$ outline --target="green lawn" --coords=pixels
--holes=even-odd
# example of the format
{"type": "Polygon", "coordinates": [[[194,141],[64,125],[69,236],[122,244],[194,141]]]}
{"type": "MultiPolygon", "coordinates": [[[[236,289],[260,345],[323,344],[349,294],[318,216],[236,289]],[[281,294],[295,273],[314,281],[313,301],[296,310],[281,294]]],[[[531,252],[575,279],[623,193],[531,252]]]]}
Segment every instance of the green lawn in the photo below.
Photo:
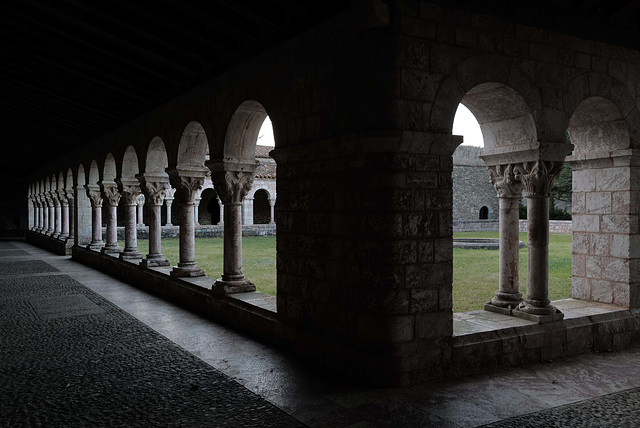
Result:
{"type": "MultiPolygon", "coordinates": [[[[499,255],[497,250],[471,249],[461,249],[455,248],[453,266],[453,312],[465,312],[480,309],[488,302],[498,288],[499,255]]],[[[551,301],[571,297],[571,235],[559,234],[551,234],[549,249],[549,292],[551,301]]],[[[520,249],[520,257],[519,286],[522,293],[526,295],[527,253],[527,247],[520,249]]],[[[498,232],[466,232],[462,233],[455,233],[453,237],[480,238],[498,238],[498,232]]],[[[520,233],[520,240],[527,243],[527,233],[520,233]]]]}
{"type": "MultiPolygon", "coordinates": [[[[498,287],[498,250],[469,249],[454,249],[453,276],[453,312],[465,312],[480,309],[489,301],[498,287]]],[[[246,277],[254,283],[259,291],[272,295],[276,295],[276,286],[275,237],[243,237],[243,271],[246,277]]],[[[550,238],[549,257],[549,287],[551,300],[571,297],[571,235],[552,234],[550,238]]],[[[222,272],[223,254],[223,238],[196,238],[196,261],[205,271],[208,276],[219,278],[222,272]]],[[[163,254],[174,264],[179,260],[178,239],[162,239],[163,254]]],[[[520,289],[525,295],[526,291],[527,248],[522,248],[520,252],[520,289]]],[[[498,232],[477,233],[473,232],[453,234],[458,237],[497,238],[498,232]]],[[[144,254],[148,253],[148,240],[138,240],[138,248],[144,254]]],[[[526,233],[520,233],[520,240],[527,242],[526,233]]],[[[124,248],[124,242],[119,242],[120,246],[124,248]]]]}

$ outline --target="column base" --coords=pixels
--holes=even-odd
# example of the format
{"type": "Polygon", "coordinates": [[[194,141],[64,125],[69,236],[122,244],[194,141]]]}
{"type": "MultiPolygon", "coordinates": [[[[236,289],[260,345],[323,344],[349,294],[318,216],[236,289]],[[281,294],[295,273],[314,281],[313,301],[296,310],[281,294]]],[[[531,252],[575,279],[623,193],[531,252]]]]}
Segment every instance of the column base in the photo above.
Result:
{"type": "Polygon", "coordinates": [[[101,249],[101,253],[106,254],[117,254],[121,252],[122,248],[117,245],[111,245],[107,244],[101,249]]]}
{"type": "Polygon", "coordinates": [[[532,305],[525,301],[520,304],[517,308],[513,309],[512,314],[513,316],[531,321],[538,322],[536,323],[540,324],[563,320],[564,314],[553,305],[548,305],[545,307],[540,307],[532,305]]]}
{"type": "Polygon", "coordinates": [[[204,276],[205,272],[194,262],[193,264],[184,264],[178,263],[178,265],[173,267],[170,273],[170,277],[195,277],[204,276]]]}
{"type": "Polygon", "coordinates": [[[148,257],[143,258],[141,262],[141,266],[146,267],[151,267],[170,266],[171,264],[169,260],[162,256],[153,257],[149,257],[149,255],[146,256],[148,257]]]}
{"type": "Polygon", "coordinates": [[[517,307],[518,305],[522,303],[522,293],[518,292],[510,293],[505,292],[497,291],[491,301],[484,305],[485,310],[499,313],[507,315],[511,315],[511,311],[517,307]]]}
{"type": "Polygon", "coordinates": [[[95,251],[101,251],[104,245],[104,243],[100,242],[92,242],[86,246],[87,249],[95,251]]]}
{"type": "Polygon", "coordinates": [[[142,253],[141,253],[136,250],[126,250],[125,248],[125,250],[121,252],[119,258],[122,260],[138,260],[143,258],[143,257],[142,253]]]}
{"type": "Polygon", "coordinates": [[[244,279],[240,280],[227,280],[219,279],[212,285],[212,293],[215,295],[224,295],[256,291],[255,285],[248,280],[244,279]]]}

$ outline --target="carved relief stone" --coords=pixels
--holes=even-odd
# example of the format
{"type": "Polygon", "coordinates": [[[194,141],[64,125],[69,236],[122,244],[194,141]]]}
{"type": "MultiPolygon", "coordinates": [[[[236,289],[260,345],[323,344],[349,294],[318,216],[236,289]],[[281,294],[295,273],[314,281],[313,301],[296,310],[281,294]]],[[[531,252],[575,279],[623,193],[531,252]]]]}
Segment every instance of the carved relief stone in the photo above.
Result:
{"type": "Polygon", "coordinates": [[[499,198],[518,198],[522,195],[523,185],[519,177],[516,177],[514,170],[514,166],[510,164],[506,165],[500,165],[492,166],[488,169],[491,182],[496,190],[499,198]]]}
{"type": "Polygon", "coordinates": [[[545,161],[539,160],[535,162],[525,162],[514,167],[514,171],[516,179],[520,180],[523,184],[526,197],[530,198],[537,197],[549,197],[552,184],[561,171],[563,162],[559,161],[545,161]]]}
{"type": "Polygon", "coordinates": [[[217,171],[212,174],[212,180],[216,191],[223,203],[223,204],[242,203],[242,202],[247,194],[251,189],[254,179],[254,175],[252,171],[217,171]]]}

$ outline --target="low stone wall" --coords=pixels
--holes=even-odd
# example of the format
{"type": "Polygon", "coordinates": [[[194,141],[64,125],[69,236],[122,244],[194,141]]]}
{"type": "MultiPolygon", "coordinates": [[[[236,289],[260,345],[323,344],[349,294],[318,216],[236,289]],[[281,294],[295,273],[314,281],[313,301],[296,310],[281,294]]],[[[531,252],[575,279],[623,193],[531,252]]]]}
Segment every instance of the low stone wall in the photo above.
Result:
{"type": "MultiPolygon", "coordinates": [[[[255,224],[253,225],[247,225],[243,226],[243,236],[276,236],[276,224],[255,224]]],[[[224,225],[200,225],[195,227],[195,238],[220,238],[224,236],[224,225]]],[[[162,238],[179,238],[179,226],[162,226],[162,238]]],[[[149,230],[148,226],[139,226],[137,229],[137,239],[148,239],[149,234],[149,230]]],[[[118,227],[117,232],[117,236],[118,240],[124,240],[124,227],[118,227]]],[[[103,236],[106,236],[106,228],[103,227],[103,236]]]]}
{"type": "Polygon", "coordinates": [[[71,255],[71,248],[75,242],[70,238],[61,240],[33,231],[26,231],[25,236],[27,242],[40,247],[58,255],[71,255]]]}
{"type": "MultiPolygon", "coordinates": [[[[549,220],[549,233],[572,234],[572,221],[568,220],[549,220]]],[[[519,228],[520,232],[527,232],[527,220],[520,220],[519,224],[519,228]]]]}
{"type": "Polygon", "coordinates": [[[453,232],[491,232],[499,230],[499,220],[453,220],[453,232]]]}

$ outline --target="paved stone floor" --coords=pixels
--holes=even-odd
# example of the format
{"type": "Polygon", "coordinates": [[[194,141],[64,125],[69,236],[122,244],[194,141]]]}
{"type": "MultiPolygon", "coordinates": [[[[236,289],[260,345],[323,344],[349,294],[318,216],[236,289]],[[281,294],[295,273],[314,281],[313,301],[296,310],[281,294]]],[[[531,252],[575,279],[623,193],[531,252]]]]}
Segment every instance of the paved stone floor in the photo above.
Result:
{"type": "Polygon", "coordinates": [[[0,427],[57,426],[238,426],[399,427],[427,426],[442,427],[566,427],[635,427],[640,426],[640,347],[621,352],[587,355],[553,362],[499,370],[485,374],[408,388],[368,388],[340,379],[318,367],[312,367],[290,355],[193,314],[62,256],[57,256],[20,241],[0,243],[0,427]]]}

